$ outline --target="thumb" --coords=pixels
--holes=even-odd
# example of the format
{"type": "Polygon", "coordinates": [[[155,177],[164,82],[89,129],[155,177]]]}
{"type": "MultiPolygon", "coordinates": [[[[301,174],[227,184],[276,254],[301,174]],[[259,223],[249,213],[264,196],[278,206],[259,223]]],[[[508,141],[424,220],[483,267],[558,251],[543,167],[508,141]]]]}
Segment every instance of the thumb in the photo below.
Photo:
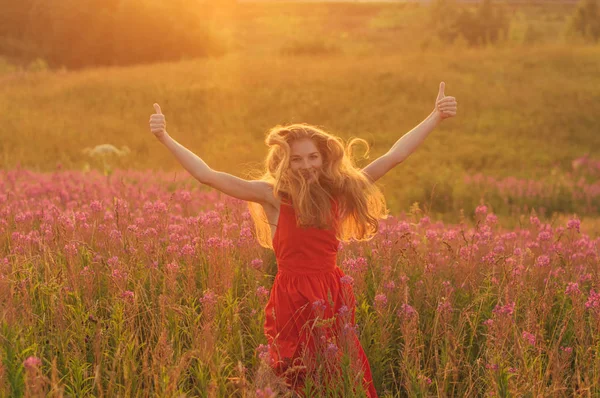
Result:
{"type": "Polygon", "coordinates": [[[156,103],[153,104],[155,110],[157,114],[162,114],[160,106],[156,103]]]}
{"type": "Polygon", "coordinates": [[[445,82],[441,82],[439,87],[439,91],[438,96],[439,98],[443,98],[445,96],[444,92],[445,86],[445,82]]]}

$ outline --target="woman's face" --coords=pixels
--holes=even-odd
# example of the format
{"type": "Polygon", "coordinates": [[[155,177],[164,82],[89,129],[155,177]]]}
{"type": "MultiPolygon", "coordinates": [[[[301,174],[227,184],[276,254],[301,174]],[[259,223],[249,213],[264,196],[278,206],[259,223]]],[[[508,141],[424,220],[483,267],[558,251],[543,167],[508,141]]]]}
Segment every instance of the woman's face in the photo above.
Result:
{"type": "Polygon", "coordinates": [[[313,181],[318,175],[319,170],[323,164],[321,155],[312,139],[299,139],[291,142],[290,147],[291,151],[290,164],[292,171],[303,174],[309,181],[313,181]]]}

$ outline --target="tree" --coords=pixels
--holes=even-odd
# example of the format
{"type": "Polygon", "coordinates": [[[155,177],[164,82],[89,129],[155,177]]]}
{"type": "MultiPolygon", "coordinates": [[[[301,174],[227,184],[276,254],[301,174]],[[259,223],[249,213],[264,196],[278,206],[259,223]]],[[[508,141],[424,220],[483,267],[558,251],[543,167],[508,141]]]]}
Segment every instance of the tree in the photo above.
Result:
{"type": "Polygon", "coordinates": [[[581,0],[578,4],[576,9],[568,22],[567,34],[577,34],[596,43],[600,38],[600,13],[598,5],[598,0],[581,0]]]}

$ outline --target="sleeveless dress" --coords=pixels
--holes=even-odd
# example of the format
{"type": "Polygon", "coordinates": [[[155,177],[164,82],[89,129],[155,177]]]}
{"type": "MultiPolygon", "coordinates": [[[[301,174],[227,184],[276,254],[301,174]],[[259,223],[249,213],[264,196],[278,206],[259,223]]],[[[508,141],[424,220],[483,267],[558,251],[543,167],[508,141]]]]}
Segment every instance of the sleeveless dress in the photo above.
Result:
{"type": "MultiPolygon", "coordinates": [[[[287,384],[300,395],[307,374],[318,364],[328,364],[326,369],[339,369],[331,371],[331,378],[340,379],[339,362],[343,351],[350,354],[352,368],[357,371],[353,375],[363,374],[362,385],[370,398],[377,397],[368,360],[357,336],[355,325],[355,297],[349,279],[337,265],[338,240],[333,229],[303,228],[296,225],[295,211],[292,205],[282,201],[273,243],[278,269],[265,310],[264,332],[268,341],[270,366],[278,376],[283,376],[287,384]]],[[[332,201],[333,216],[338,218],[337,203],[332,201]]]]}

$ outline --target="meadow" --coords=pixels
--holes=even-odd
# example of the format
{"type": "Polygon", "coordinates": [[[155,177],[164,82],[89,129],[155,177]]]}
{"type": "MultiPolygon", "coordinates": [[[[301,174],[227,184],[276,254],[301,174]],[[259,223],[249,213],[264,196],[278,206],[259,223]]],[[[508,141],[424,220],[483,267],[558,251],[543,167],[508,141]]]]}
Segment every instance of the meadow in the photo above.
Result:
{"type": "MultiPolygon", "coordinates": [[[[166,116],[169,134],[215,169],[250,178],[266,154],[265,132],[277,124],[307,121],[345,138],[362,137],[370,143],[369,159],[357,148],[356,164],[361,167],[382,154],[432,111],[440,80],[459,103],[458,115],[442,122],[413,154],[379,181],[392,214],[372,241],[342,243],[338,256],[339,266],[351,277],[357,300],[357,332],[368,356],[379,396],[586,396],[600,393],[599,333],[600,321],[599,253],[600,241],[600,138],[597,125],[600,108],[600,45],[566,40],[561,33],[573,5],[508,5],[512,19],[508,37],[498,44],[474,48],[459,40],[448,45],[431,33],[427,6],[416,4],[249,4],[213,13],[206,21],[230,50],[223,56],[141,65],[81,69],[49,68],[42,59],[23,67],[0,60],[0,142],[0,396],[276,396],[281,387],[264,366],[263,310],[277,268],[274,253],[257,245],[246,205],[195,182],[149,131],[147,120],[156,101],[166,116]],[[103,159],[90,157],[82,150],[104,143],[131,149],[127,156],[103,159]]],[[[351,380],[346,373],[340,384],[326,387],[351,397],[351,380]]]]}

